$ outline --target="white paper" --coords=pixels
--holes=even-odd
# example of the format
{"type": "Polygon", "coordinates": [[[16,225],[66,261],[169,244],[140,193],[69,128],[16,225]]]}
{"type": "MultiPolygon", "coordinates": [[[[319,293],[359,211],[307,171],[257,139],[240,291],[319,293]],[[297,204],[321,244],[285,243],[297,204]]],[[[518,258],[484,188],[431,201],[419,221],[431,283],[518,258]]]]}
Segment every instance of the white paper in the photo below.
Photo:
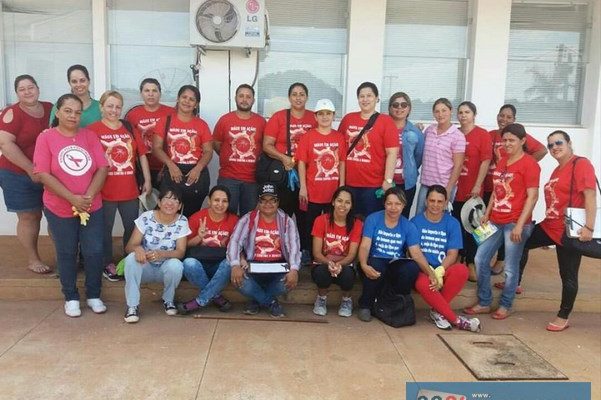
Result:
{"type": "MultiPolygon", "coordinates": [[[[580,208],[571,208],[567,207],[565,214],[567,218],[566,223],[569,229],[569,236],[573,238],[579,237],[578,231],[585,225],[586,219],[585,214],[585,210],[580,208]],[[570,225],[569,219],[574,220],[570,225]]],[[[596,209],[596,218],[594,227],[594,231],[592,237],[596,239],[601,239],[601,216],[600,209],[596,209]]]]}
{"type": "Polygon", "coordinates": [[[249,273],[285,273],[289,272],[288,264],[279,262],[273,263],[269,263],[251,262],[249,266],[249,273]]]}

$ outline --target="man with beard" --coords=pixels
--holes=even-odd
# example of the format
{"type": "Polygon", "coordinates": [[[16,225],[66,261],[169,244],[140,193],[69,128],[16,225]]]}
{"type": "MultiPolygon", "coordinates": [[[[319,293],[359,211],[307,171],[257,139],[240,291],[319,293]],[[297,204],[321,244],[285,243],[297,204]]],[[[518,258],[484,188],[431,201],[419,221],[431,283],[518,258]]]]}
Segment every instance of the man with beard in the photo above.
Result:
{"type": "Polygon", "coordinates": [[[301,266],[300,244],[298,231],[294,220],[286,214],[279,207],[279,196],[275,185],[268,183],[263,183],[260,188],[257,209],[243,216],[236,225],[227,248],[227,259],[231,266],[231,282],[245,296],[251,299],[244,311],[245,314],[253,315],[258,313],[261,307],[268,309],[271,316],[276,318],[285,316],[284,311],[276,297],[294,288],[298,281],[298,271],[301,266]],[[263,263],[287,263],[287,272],[276,272],[254,271],[250,264],[257,265],[263,263]]]}
{"type": "Polygon", "coordinates": [[[230,190],[231,196],[229,211],[240,215],[244,215],[255,208],[257,203],[257,187],[255,176],[256,162],[262,150],[263,133],[266,122],[264,118],[251,111],[255,98],[254,88],[247,84],[241,84],[235,91],[236,110],[223,115],[216,124],[213,135],[213,146],[220,158],[220,166],[218,184],[224,185],[230,190]]]}

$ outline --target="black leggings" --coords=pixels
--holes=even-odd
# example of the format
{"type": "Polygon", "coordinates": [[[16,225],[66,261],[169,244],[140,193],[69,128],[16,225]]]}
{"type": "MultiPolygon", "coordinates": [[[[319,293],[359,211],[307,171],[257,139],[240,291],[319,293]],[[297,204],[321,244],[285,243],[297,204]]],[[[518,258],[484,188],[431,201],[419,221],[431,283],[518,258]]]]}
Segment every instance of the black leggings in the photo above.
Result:
{"type": "Polygon", "coordinates": [[[380,277],[376,279],[369,279],[361,272],[363,286],[363,290],[358,302],[360,308],[364,308],[371,309],[375,299],[380,293],[386,281],[389,282],[395,293],[407,295],[411,293],[420,270],[416,262],[412,260],[400,260],[392,264],[389,263],[390,259],[376,258],[369,258],[368,264],[381,273],[380,277]]]}
{"type": "Polygon", "coordinates": [[[328,289],[333,283],[338,285],[341,289],[343,291],[347,292],[352,290],[355,278],[355,269],[350,265],[343,266],[340,274],[336,277],[332,277],[328,269],[328,266],[324,264],[319,264],[312,268],[311,273],[312,279],[320,289],[328,289]]]}
{"type": "Polygon", "coordinates": [[[311,228],[307,226],[306,216],[306,212],[299,209],[299,190],[292,191],[286,186],[279,186],[278,190],[280,198],[279,206],[284,212],[290,216],[295,215],[296,219],[297,228],[299,232],[300,245],[302,250],[311,250],[310,232],[311,228]]]}
{"type": "Polygon", "coordinates": [[[165,167],[162,172],[162,176],[161,187],[167,186],[170,187],[179,187],[182,192],[182,214],[188,218],[193,214],[201,209],[204,200],[208,194],[210,187],[210,176],[207,168],[205,167],[200,174],[198,181],[190,186],[186,185],[186,180],[185,175],[196,165],[177,164],[183,174],[182,181],[178,183],[173,182],[167,168],[165,167]]]}
{"type": "Polygon", "coordinates": [[[562,296],[560,308],[557,316],[563,319],[568,319],[573,307],[578,291],[578,274],[582,256],[579,253],[568,250],[553,241],[538,224],[534,228],[532,233],[525,245],[520,264],[520,284],[523,273],[528,260],[529,250],[545,246],[555,245],[560,275],[562,282],[562,296]]]}

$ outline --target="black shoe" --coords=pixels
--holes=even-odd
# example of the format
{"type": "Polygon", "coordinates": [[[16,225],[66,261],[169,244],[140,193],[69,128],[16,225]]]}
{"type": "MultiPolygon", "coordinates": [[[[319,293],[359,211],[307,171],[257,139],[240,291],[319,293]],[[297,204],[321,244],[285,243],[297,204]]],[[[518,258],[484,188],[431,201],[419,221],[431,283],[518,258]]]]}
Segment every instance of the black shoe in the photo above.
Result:
{"type": "Polygon", "coordinates": [[[219,294],[212,299],[212,303],[218,307],[219,311],[224,312],[225,312],[229,311],[232,307],[232,305],[230,301],[220,294],[219,294]]]}
{"type": "Polygon", "coordinates": [[[255,301],[250,301],[246,306],[243,312],[244,314],[249,315],[255,315],[259,313],[260,309],[260,305],[255,301]]]}

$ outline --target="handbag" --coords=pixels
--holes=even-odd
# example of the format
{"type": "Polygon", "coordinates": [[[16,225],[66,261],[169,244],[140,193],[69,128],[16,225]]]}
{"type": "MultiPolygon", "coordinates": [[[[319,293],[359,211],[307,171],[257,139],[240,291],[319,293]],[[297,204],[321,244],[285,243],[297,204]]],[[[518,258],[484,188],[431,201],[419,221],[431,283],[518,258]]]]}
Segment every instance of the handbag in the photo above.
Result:
{"type": "Polygon", "coordinates": [[[396,328],[404,326],[410,326],[416,324],[415,305],[411,294],[401,294],[396,292],[390,284],[385,284],[384,288],[376,298],[373,307],[374,316],[387,325],[396,328]]]}
{"type": "MultiPolygon", "coordinates": [[[[594,238],[590,241],[584,242],[579,240],[578,236],[575,232],[586,224],[584,210],[572,207],[572,200],[574,177],[576,162],[583,157],[578,157],[573,162],[572,173],[570,187],[570,196],[568,206],[565,212],[565,229],[561,241],[564,248],[577,252],[584,256],[599,259],[601,259],[601,238],[594,238]]],[[[601,220],[601,209],[597,208],[596,213],[596,221],[601,220]]],[[[596,178],[597,187],[601,195],[601,188],[596,178]]]]}
{"type": "Polygon", "coordinates": [[[187,248],[185,257],[189,257],[194,258],[203,263],[215,263],[223,261],[226,257],[226,247],[220,247],[198,246],[195,246],[187,248]]]}
{"type": "MultiPolygon", "coordinates": [[[[135,177],[138,190],[139,193],[142,193],[145,181],[140,161],[139,156],[135,158],[135,177]]],[[[120,121],[129,133],[132,139],[132,148],[135,144],[135,138],[132,125],[128,121],[121,119],[120,121]]]]}
{"type": "MultiPolygon", "coordinates": [[[[288,174],[283,164],[280,160],[272,158],[264,152],[262,152],[257,161],[255,175],[257,183],[261,184],[266,182],[270,182],[278,186],[283,186],[287,184],[288,174]]],[[[287,121],[287,132],[286,136],[287,142],[287,151],[286,155],[291,156],[291,150],[290,123],[291,113],[290,109],[287,109],[286,117],[287,121]]]]}

